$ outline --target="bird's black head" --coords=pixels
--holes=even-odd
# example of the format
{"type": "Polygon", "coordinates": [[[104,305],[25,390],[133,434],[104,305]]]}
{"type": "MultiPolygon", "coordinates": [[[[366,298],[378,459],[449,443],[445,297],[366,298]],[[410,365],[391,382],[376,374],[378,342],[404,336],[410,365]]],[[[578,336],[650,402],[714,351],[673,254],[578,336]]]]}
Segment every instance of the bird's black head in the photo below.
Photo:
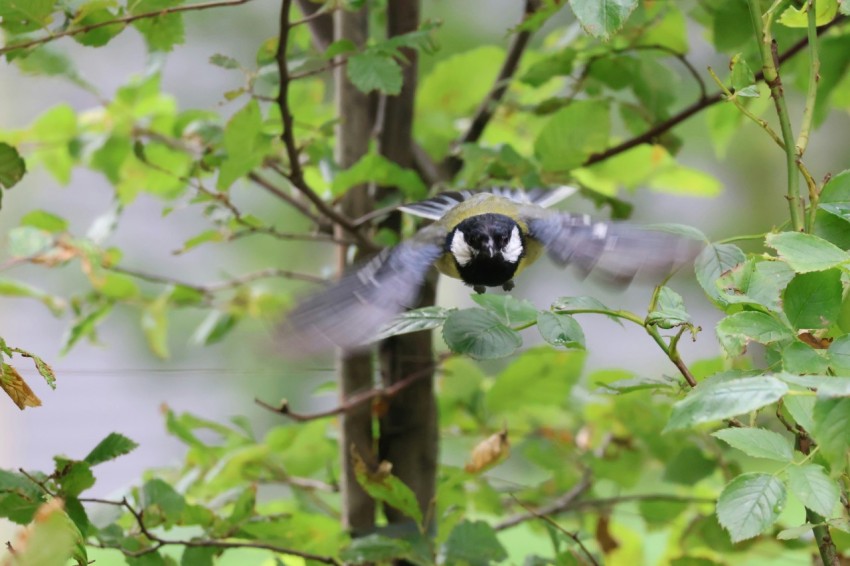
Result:
{"type": "Polygon", "coordinates": [[[468,218],[459,223],[446,239],[446,251],[452,254],[462,280],[466,283],[475,286],[500,286],[512,279],[518,264],[525,251],[524,237],[517,223],[506,215],[490,213],[485,213],[468,218]]]}

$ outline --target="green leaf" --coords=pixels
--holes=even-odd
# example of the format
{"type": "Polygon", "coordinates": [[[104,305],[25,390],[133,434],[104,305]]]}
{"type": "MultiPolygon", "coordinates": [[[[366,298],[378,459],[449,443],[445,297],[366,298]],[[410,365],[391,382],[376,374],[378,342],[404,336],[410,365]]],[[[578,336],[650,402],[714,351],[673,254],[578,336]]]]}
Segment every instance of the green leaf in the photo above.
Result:
{"type": "Polygon", "coordinates": [[[799,274],[788,284],[783,297],[783,307],[787,317],[792,326],[797,329],[818,329],[830,327],[837,319],[840,312],[842,300],[842,293],[841,272],[837,269],[799,274]]]}
{"type": "Polygon", "coordinates": [[[167,290],[145,307],[142,312],[141,326],[146,338],[149,348],[155,355],[161,359],[168,359],[170,355],[168,344],[168,327],[169,323],[168,314],[169,299],[172,293],[172,290],[167,290]]]}
{"type": "Polygon", "coordinates": [[[823,187],[819,201],[819,208],[838,218],[840,218],[846,221],[850,221],[850,170],[845,170],[832,177],[823,187]]]}
{"type": "Polygon", "coordinates": [[[778,261],[761,260],[752,256],[743,263],[737,265],[723,275],[717,282],[722,300],[727,304],[746,304],[777,313],[782,313],[782,294],[790,281],[794,278],[795,273],[788,264],[778,261]]]}
{"type": "Polygon", "coordinates": [[[67,231],[68,227],[68,221],[61,217],[46,211],[37,209],[30,211],[21,217],[20,224],[23,226],[30,226],[34,228],[52,233],[58,233],[67,231]]]}
{"type": "Polygon", "coordinates": [[[112,311],[113,303],[105,303],[87,314],[83,314],[76,319],[70,328],[63,337],[63,343],[61,351],[63,355],[69,351],[83,338],[95,339],[97,325],[112,311]]]}
{"type": "Polygon", "coordinates": [[[809,431],[819,446],[822,454],[835,466],[839,469],[843,469],[847,452],[850,447],[850,398],[818,398],[815,403],[813,414],[814,427],[809,431]]]}
{"type": "Polygon", "coordinates": [[[146,513],[152,511],[160,513],[167,522],[173,524],[178,521],[186,505],[185,499],[171,485],[160,479],[153,479],[146,482],[143,486],[141,492],[141,505],[146,513]]]}
{"type": "Polygon", "coordinates": [[[504,325],[512,327],[524,326],[537,320],[538,311],[530,301],[517,299],[509,295],[500,295],[492,293],[474,294],[470,296],[477,304],[496,315],[504,325]]]}
{"type": "Polygon", "coordinates": [[[778,518],[785,504],[786,498],[785,486],[779,479],[770,474],[758,473],[746,473],[740,475],[729,483],[718,498],[717,507],[717,516],[720,523],[728,532],[733,543],[753,538],[766,531],[778,518]]]}
{"type": "Polygon", "coordinates": [[[576,17],[585,31],[592,36],[606,40],[614,33],[621,29],[630,15],[638,5],[638,0],[569,0],[570,5],[576,17]]]}
{"type": "Polygon", "coordinates": [[[670,419],[664,431],[671,431],[690,427],[697,424],[731,417],[758,409],[775,402],[788,392],[788,386],[780,380],[770,376],[757,376],[709,382],[703,382],[689,392],[688,396],[674,405],[670,419]]]}
{"type": "Polygon", "coordinates": [[[54,237],[49,232],[28,226],[15,227],[8,232],[8,240],[9,252],[12,256],[21,258],[35,256],[53,247],[54,243],[54,237]]]}
{"type": "Polygon", "coordinates": [[[5,296],[33,298],[40,301],[51,310],[54,315],[58,315],[62,313],[66,306],[64,299],[52,295],[40,289],[34,287],[22,282],[0,277],[0,295],[5,296]]]}
{"type": "Polygon", "coordinates": [[[522,340],[517,332],[504,325],[496,315],[483,309],[473,308],[450,312],[443,326],[443,337],[446,343],[453,352],[461,354],[466,354],[478,359],[490,359],[508,356],[521,346],[522,340]]]}
{"type": "Polygon", "coordinates": [[[577,50],[570,48],[564,48],[554,54],[539,60],[532,64],[519,78],[520,81],[533,87],[538,87],[544,84],[554,77],[567,76],[573,71],[573,65],[577,55],[577,50]]]}
{"type": "Polygon", "coordinates": [[[215,557],[221,552],[219,549],[212,547],[186,547],[182,553],[180,565],[183,566],[214,566],[215,562],[215,557]]]}
{"type": "Polygon", "coordinates": [[[229,313],[218,311],[212,311],[197,328],[195,332],[192,336],[192,341],[197,344],[210,345],[221,341],[236,325],[239,321],[238,317],[229,313]]]}
{"type": "Polygon", "coordinates": [[[26,172],[26,164],[14,147],[5,143],[0,142],[0,186],[7,189],[12,187],[19,182],[26,172]]]}
{"type": "MultiPolygon", "coordinates": [[[[171,51],[175,45],[185,42],[185,33],[181,13],[165,13],[151,18],[144,18],[137,20],[132,24],[144,37],[149,51],[171,51]]],[[[170,8],[183,4],[184,0],[140,0],[132,4],[131,13],[135,15],[145,13],[164,11],[170,8]]]]}
{"type": "Polygon", "coordinates": [[[235,59],[229,56],[217,53],[211,56],[209,60],[210,64],[226,69],[236,69],[240,68],[239,62],[235,59]]]}
{"type": "Polygon", "coordinates": [[[786,373],[781,373],[776,376],[789,384],[797,385],[806,389],[812,389],[816,390],[819,398],[850,397],[850,377],[843,377],[828,375],[797,375],[786,373]]]}
{"type": "MultiPolygon", "coordinates": [[[[808,24],[808,4],[804,4],[799,9],[793,5],[789,5],[786,10],[782,13],[778,20],[779,23],[792,28],[806,28],[808,24]]],[[[833,20],[838,13],[838,0],[818,0],[816,4],[816,25],[819,26],[827,24],[833,20]]]]}
{"type": "Polygon", "coordinates": [[[404,312],[397,316],[383,327],[375,338],[375,340],[382,340],[389,337],[399,335],[433,329],[441,326],[445,321],[448,315],[451,311],[442,307],[436,306],[429,306],[404,312]]]}
{"type": "Polygon", "coordinates": [[[91,487],[95,484],[95,478],[87,462],[71,460],[59,457],[55,457],[56,469],[54,473],[57,482],[61,487],[61,495],[67,497],[77,497],[84,491],[91,487]]]}
{"type": "Polygon", "coordinates": [[[118,15],[110,10],[112,2],[106,1],[90,1],[80,7],[74,19],[74,23],[79,27],[100,26],[87,32],[75,34],[72,38],[82,45],[93,47],[100,47],[106,44],[123,30],[126,25],[119,23],[112,25],[101,25],[107,22],[114,21],[118,15]]]}
{"type": "Polygon", "coordinates": [[[403,559],[411,557],[413,549],[411,543],[401,538],[392,538],[378,534],[370,534],[370,535],[353,539],[350,545],[341,551],[340,558],[347,563],[356,564],[379,562],[390,562],[396,559],[403,559]]]}
{"type": "Polygon", "coordinates": [[[570,315],[561,313],[555,313],[547,311],[542,311],[538,314],[537,321],[538,329],[541,335],[546,341],[554,346],[568,348],[574,348],[585,349],[585,337],[582,329],[578,322],[570,315]]]}
{"type": "Polygon", "coordinates": [[[333,181],[331,189],[334,196],[340,196],[352,187],[367,183],[376,183],[377,185],[397,187],[406,197],[413,199],[421,199],[425,197],[428,191],[427,187],[415,171],[403,167],[374,152],[369,152],[348,169],[337,174],[333,181]]]}
{"type": "Polygon", "coordinates": [[[759,428],[728,428],[714,432],[712,436],[721,439],[732,447],[737,449],[752,457],[763,458],[785,462],[791,462],[793,458],[793,446],[787,438],[775,432],[759,428]]]}
{"type": "Polygon", "coordinates": [[[706,294],[718,305],[723,306],[727,304],[716,283],[721,275],[746,261],[746,256],[737,246],[730,244],[710,244],[704,248],[695,261],[695,270],[697,279],[706,294]]]}
{"type": "Polygon", "coordinates": [[[0,18],[2,18],[2,28],[16,34],[44,29],[50,21],[57,0],[1,0],[0,5],[0,18]]]}
{"type": "Polygon", "coordinates": [[[396,95],[400,93],[403,82],[402,70],[397,62],[389,56],[367,51],[350,57],[347,62],[347,75],[356,88],[366,93],[376,90],[391,95],[396,95]]]}
{"type": "Polygon", "coordinates": [[[467,564],[471,566],[489,565],[493,562],[500,562],[508,558],[508,554],[497,538],[495,530],[485,522],[464,520],[456,525],[449,535],[443,549],[446,564],[467,564]]]}
{"type": "Polygon", "coordinates": [[[251,171],[262,163],[271,145],[269,139],[262,132],[262,115],[258,102],[252,99],[247,105],[234,114],[225,127],[223,142],[227,153],[227,157],[222,164],[217,182],[217,189],[222,190],[229,188],[235,180],[251,171]]]}
{"type": "Polygon", "coordinates": [[[594,153],[604,150],[607,146],[610,127],[610,114],[608,104],[602,101],[583,100],[574,102],[552,115],[540,132],[534,144],[534,152],[544,170],[548,172],[567,172],[581,165],[594,153]]]}
{"type": "Polygon", "coordinates": [[[132,277],[122,273],[108,272],[102,277],[96,277],[93,281],[93,286],[106,297],[110,299],[121,300],[127,300],[132,298],[138,296],[140,291],[136,282],[132,277]]]}
{"type": "Polygon", "coordinates": [[[731,61],[731,85],[735,92],[735,96],[750,97],[757,97],[759,94],[755,79],[755,75],[740,52],[734,56],[731,61]]]}
{"type": "Polygon", "coordinates": [[[815,349],[799,341],[795,341],[782,349],[782,362],[784,370],[791,373],[802,374],[821,374],[826,372],[830,364],[830,360],[828,359],[824,350],[815,349]]]}
{"type": "Polygon", "coordinates": [[[511,363],[497,378],[485,395],[484,404],[490,414],[494,415],[515,413],[521,410],[532,412],[541,407],[553,407],[563,406],[581,373],[586,355],[581,351],[561,351],[546,347],[537,347],[525,352],[511,363]]]}
{"type": "Polygon", "coordinates": [[[729,356],[740,356],[746,351],[746,346],[751,340],[765,345],[794,339],[796,335],[793,330],[775,318],[765,313],[753,311],[743,311],[728,316],[720,321],[716,327],[716,333],[719,341],[729,356]]]}
{"type": "Polygon", "coordinates": [[[828,241],[814,235],[794,232],[771,233],[765,238],[768,246],[776,250],[780,258],[787,262],[797,273],[805,273],[813,271],[821,271],[842,265],[850,260],[850,255],[828,241]]]}
{"type": "Polygon", "coordinates": [[[792,493],[808,508],[826,518],[832,517],[833,510],[839,502],[840,492],[838,484],[827,474],[822,466],[811,464],[800,466],[793,466],[788,469],[788,486],[792,493]]]}
{"type": "Polygon", "coordinates": [[[710,476],[717,466],[716,459],[708,457],[703,450],[693,446],[685,446],[672,458],[666,463],[663,478],[666,481],[683,485],[692,486],[703,479],[710,476]]]}
{"type": "Polygon", "coordinates": [[[115,432],[113,432],[101,441],[84,459],[91,467],[114,459],[129,453],[136,449],[139,445],[125,436],[115,432]]]}
{"type": "Polygon", "coordinates": [[[664,329],[670,329],[690,323],[691,318],[685,309],[683,297],[668,287],[664,286],[659,291],[656,304],[655,309],[648,314],[646,320],[647,324],[652,324],[664,329]]]}
{"type": "MultiPolygon", "coordinates": [[[[71,558],[77,553],[77,547],[82,538],[75,525],[64,511],[59,500],[54,500],[39,508],[39,519],[33,523],[26,536],[26,540],[22,549],[16,548],[13,563],[17,566],[66,566],[71,558]]],[[[86,564],[84,560],[76,560],[77,564],[86,564]]]]}
{"type": "Polygon", "coordinates": [[[352,460],[357,481],[370,496],[387,504],[415,520],[418,525],[422,525],[423,519],[422,511],[413,491],[397,477],[390,473],[391,465],[384,461],[376,472],[370,472],[365,463],[356,450],[352,449],[352,460]]]}

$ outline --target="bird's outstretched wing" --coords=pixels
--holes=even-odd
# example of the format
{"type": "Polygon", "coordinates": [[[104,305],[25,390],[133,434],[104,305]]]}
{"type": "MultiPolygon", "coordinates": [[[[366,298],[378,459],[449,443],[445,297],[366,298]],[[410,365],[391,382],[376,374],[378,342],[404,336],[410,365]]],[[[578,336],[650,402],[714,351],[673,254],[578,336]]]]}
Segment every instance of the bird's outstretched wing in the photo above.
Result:
{"type": "Polygon", "coordinates": [[[306,356],[335,346],[347,351],[362,347],[373,340],[380,328],[405,309],[415,305],[428,270],[444,251],[444,244],[447,232],[442,226],[432,225],[421,230],[413,237],[392,248],[386,249],[323,290],[306,297],[288,315],[280,330],[282,354],[292,357],[306,356]]]}
{"type": "Polygon", "coordinates": [[[544,245],[553,261],[560,265],[574,264],[584,275],[592,273],[605,281],[615,285],[627,285],[637,276],[657,279],[668,275],[681,266],[694,260],[704,245],[702,241],[658,228],[644,227],[627,223],[595,220],[587,215],[583,215],[545,211],[535,207],[524,207],[527,214],[528,235],[544,245]]]}
{"type": "Polygon", "coordinates": [[[509,187],[493,187],[476,191],[467,190],[443,192],[427,200],[400,206],[399,210],[418,216],[434,220],[442,218],[448,211],[477,194],[484,193],[490,193],[524,205],[528,204],[540,206],[545,208],[551,206],[575,193],[577,188],[569,186],[562,186],[552,189],[537,188],[526,191],[509,187]]]}

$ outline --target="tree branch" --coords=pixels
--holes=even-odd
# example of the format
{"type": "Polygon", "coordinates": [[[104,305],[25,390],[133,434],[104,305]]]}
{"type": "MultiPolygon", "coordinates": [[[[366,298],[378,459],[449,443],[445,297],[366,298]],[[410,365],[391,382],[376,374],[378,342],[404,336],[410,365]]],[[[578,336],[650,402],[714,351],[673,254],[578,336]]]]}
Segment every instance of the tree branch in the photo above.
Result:
{"type": "Polygon", "coordinates": [[[557,530],[561,532],[574,541],[593,566],[599,566],[599,563],[593,555],[582,542],[576,533],[570,532],[562,527],[551,518],[545,515],[542,515],[527,506],[512,495],[513,499],[522,507],[535,517],[545,521],[557,530]]]}
{"type": "Polygon", "coordinates": [[[6,46],[0,48],[0,56],[13,51],[34,47],[48,43],[61,38],[73,36],[89,32],[103,27],[115,25],[125,25],[138,20],[154,18],[170,14],[246,4],[252,0],[222,0],[165,8],[160,10],[125,16],[106,21],[94,23],[76,28],[72,28],[53,33],[47,36],[6,46]]]}
{"type": "MultiPolygon", "coordinates": [[[[642,144],[650,142],[669,130],[701,111],[723,100],[723,94],[720,90],[696,101],[676,114],[657,124],[642,134],[636,136],[596,154],[591,155],[581,166],[586,167],[605,160],[642,144]]],[[[803,38],[783,53],[778,56],[779,63],[786,61],[798,53],[808,45],[808,38],[803,38]]],[[[847,17],[839,17],[817,30],[817,35],[821,35],[833,27],[845,21],[847,17]]],[[[764,81],[764,71],[761,70],[755,74],[756,81],[764,81]]]]}
{"type": "Polygon", "coordinates": [[[296,412],[291,409],[287,400],[282,400],[277,406],[255,398],[256,403],[262,407],[278,414],[283,415],[297,422],[306,422],[349,413],[366,403],[375,399],[390,399],[420,380],[429,377],[435,369],[449,355],[444,355],[431,365],[411,374],[403,379],[381,389],[370,389],[347,398],[340,405],[327,410],[309,414],[296,412]]]}
{"type": "MultiPolygon", "coordinates": [[[[491,89],[479,106],[466,133],[455,143],[456,148],[465,143],[472,143],[479,140],[489,122],[493,116],[497,106],[504,96],[509,84],[517,69],[522,56],[532,36],[532,32],[525,29],[514,35],[506,57],[491,89]]],[[[459,171],[462,165],[462,161],[459,157],[452,155],[447,158],[444,164],[452,176],[459,171]]],[[[525,0],[523,20],[527,19],[539,9],[541,0],[525,0]]]]}
{"type": "Polygon", "coordinates": [[[494,525],[494,529],[498,531],[504,530],[515,526],[527,521],[543,516],[560,513],[573,507],[578,499],[588,491],[592,485],[591,478],[591,474],[589,470],[585,470],[579,482],[563,495],[554,501],[535,510],[529,509],[523,505],[527,512],[509,517],[499,522],[494,525]]]}
{"type": "Polygon", "coordinates": [[[281,554],[298,557],[326,564],[342,566],[341,562],[333,557],[316,554],[279,546],[273,544],[256,541],[246,541],[242,542],[210,539],[197,539],[177,540],[163,539],[149,530],[144,521],[144,511],[135,509],[124,497],[121,501],[115,501],[100,499],[87,499],[85,501],[121,507],[127,510],[132,516],[141,533],[154,544],[150,547],[136,551],[132,551],[120,545],[108,545],[101,542],[102,548],[110,548],[118,550],[128,557],[137,557],[152,553],[165,546],[204,547],[215,548],[253,548],[267,550],[281,554]]]}

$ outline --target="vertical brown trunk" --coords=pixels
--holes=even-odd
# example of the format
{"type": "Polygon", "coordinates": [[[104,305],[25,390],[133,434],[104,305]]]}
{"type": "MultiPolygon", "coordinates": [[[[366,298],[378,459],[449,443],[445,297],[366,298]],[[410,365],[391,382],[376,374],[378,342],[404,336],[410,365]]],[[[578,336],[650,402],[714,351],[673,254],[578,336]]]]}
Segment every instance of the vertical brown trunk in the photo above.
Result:
{"type": "MultiPolygon", "coordinates": [[[[372,415],[370,405],[364,404],[342,417],[340,447],[343,470],[342,484],[343,506],[343,525],[355,535],[372,531],[375,523],[375,501],[357,484],[351,459],[352,448],[365,457],[373,453],[372,415]]],[[[340,119],[337,129],[336,161],[342,169],[349,167],[367,152],[373,121],[371,114],[369,96],[356,89],[347,78],[344,65],[335,69],[336,101],[337,114],[340,119]]],[[[352,395],[373,388],[373,367],[371,355],[367,354],[342,355],[339,362],[341,396],[344,400],[352,395]]],[[[368,35],[368,13],[365,8],[357,12],[338,10],[333,18],[336,39],[348,39],[360,46],[365,45],[368,35]]],[[[351,218],[357,218],[369,212],[373,205],[368,193],[368,186],[353,187],[347,192],[340,205],[344,214],[351,218]]],[[[344,269],[347,262],[346,251],[343,247],[339,257],[340,267],[344,269]]]]}
{"type": "MultiPolygon", "coordinates": [[[[393,464],[393,473],[413,490],[424,513],[430,517],[430,509],[434,497],[438,445],[436,404],[433,392],[433,369],[432,337],[429,331],[391,338],[382,343],[380,349],[381,374],[385,385],[390,385],[414,373],[431,371],[432,375],[416,383],[392,399],[380,422],[379,457],[393,464]]],[[[382,155],[404,167],[412,168],[414,162],[412,131],[417,78],[418,53],[414,50],[404,50],[409,63],[404,66],[404,83],[399,95],[386,98],[380,121],[382,125],[379,141],[382,155]]],[[[419,0],[393,0],[388,3],[387,14],[388,36],[394,36],[418,29],[420,11],[419,0]]],[[[435,280],[430,277],[423,290],[420,306],[433,305],[435,298],[435,280]]],[[[386,514],[390,524],[408,520],[395,509],[388,508],[386,514]]],[[[400,231],[400,217],[390,217],[385,226],[400,231]]]]}

